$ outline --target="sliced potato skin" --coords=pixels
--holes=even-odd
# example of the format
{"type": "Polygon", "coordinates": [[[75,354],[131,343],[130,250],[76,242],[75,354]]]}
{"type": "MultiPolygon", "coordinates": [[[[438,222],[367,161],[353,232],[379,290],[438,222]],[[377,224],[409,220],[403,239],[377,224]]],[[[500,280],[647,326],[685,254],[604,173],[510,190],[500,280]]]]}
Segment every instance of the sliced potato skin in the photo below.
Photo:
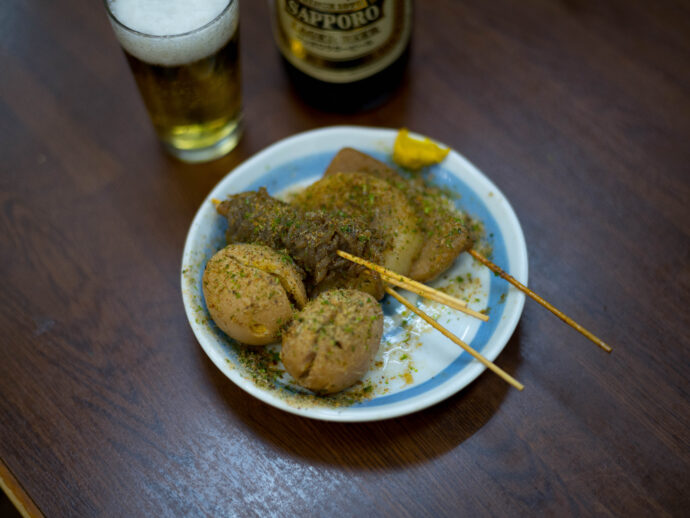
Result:
{"type": "Polygon", "coordinates": [[[286,369],[301,386],[320,394],[326,394],[340,391],[352,385],[364,376],[378,350],[383,331],[383,313],[380,306],[371,295],[356,290],[338,289],[325,292],[309,302],[295,318],[283,336],[281,358],[286,369]]]}
{"type": "Polygon", "coordinates": [[[309,210],[316,210],[320,209],[333,212],[341,212],[349,216],[361,218],[368,225],[382,234],[387,243],[383,253],[383,266],[404,275],[408,274],[414,259],[418,254],[422,244],[422,236],[417,225],[417,217],[404,195],[386,181],[364,173],[335,173],[317,181],[295,196],[293,203],[309,210]]]}
{"type": "Polygon", "coordinates": [[[212,318],[218,327],[235,340],[250,345],[264,345],[279,341],[281,328],[291,320],[294,312],[291,297],[299,308],[306,303],[305,290],[297,271],[281,254],[261,245],[233,244],[218,251],[207,263],[202,280],[202,287],[207,307],[212,318]]]}

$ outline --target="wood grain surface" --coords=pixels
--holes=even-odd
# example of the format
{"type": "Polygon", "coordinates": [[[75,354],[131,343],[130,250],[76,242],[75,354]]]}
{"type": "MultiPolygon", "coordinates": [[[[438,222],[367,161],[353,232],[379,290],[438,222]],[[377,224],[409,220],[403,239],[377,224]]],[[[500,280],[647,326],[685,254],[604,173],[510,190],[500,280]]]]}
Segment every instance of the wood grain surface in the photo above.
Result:
{"type": "Polygon", "coordinates": [[[100,1],[3,0],[0,9],[0,458],[45,516],[686,516],[690,505],[690,311],[690,5],[684,1],[602,0],[431,0],[416,2],[411,60],[405,81],[386,104],[365,113],[338,115],[317,111],[296,97],[288,83],[271,36],[267,1],[241,1],[241,46],[246,132],[237,150],[223,160],[196,166],[179,163],[162,153],[100,1]],[[184,315],[179,286],[181,253],[188,226],[205,195],[231,168],[271,143],[297,132],[334,124],[407,127],[452,145],[488,175],[510,199],[527,236],[531,288],[615,347],[609,356],[531,301],[498,363],[528,387],[521,393],[488,372],[461,393],[425,411],[390,421],[345,425],[302,419],[269,407],[241,391],[212,365],[197,343],[184,315]]]}

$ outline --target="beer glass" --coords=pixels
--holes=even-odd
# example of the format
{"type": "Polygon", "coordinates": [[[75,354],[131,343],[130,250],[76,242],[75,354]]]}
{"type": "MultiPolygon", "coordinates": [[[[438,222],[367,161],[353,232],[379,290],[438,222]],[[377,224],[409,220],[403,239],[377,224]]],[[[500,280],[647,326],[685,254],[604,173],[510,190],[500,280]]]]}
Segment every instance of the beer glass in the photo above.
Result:
{"type": "Polygon", "coordinates": [[[238,45],[239,19],[239,0],[104,0],[109,19],[129,64],[156,132],[164,147],[174,156],[186,162],[200,162],[214,159],[229,153],[237,144],[241,134],[241,93],[238,45]]]}

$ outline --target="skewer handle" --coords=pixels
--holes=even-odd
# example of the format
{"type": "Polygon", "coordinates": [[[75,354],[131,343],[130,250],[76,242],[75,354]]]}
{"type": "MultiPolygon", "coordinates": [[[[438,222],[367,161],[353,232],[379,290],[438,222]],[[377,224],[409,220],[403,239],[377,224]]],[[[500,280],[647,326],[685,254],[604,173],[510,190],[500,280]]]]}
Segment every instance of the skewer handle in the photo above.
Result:
{"type": "Polygon", "coordinates": [[[419,316],[429,324],[445,336],[458,345],[471,355],[486,367],[492,371],[508,383],[521,391],[524,389],[524,385],[487,359],[434,320],[425,313],[417,308],[394,290],[389,287],[385,287],[385,291],[397,300],[407,308],[419,316]]]}
{"type": "Polygon", "coordinates": [[[578,331],[602,349],[608,353],[612,352],[612,348],[595,335],[573,320],[537,294],[522,284],[510,275],[505,272],[499,267],[474,250],[469,250],[468,253],[495,273],[547,309],[563,321],[578,331]]]}

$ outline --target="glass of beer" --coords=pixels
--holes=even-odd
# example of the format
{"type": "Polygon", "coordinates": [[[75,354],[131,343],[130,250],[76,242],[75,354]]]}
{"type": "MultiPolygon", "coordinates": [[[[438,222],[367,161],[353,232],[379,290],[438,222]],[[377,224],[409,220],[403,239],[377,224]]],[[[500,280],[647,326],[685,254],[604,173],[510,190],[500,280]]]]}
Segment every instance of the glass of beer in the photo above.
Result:
{"type": "Polygon", "coordinates": [[[172,155],[186,162],[200,162],[215,159],[228,153],[236,146],[241,135],[241,90],[238,46],[239,34],[239,0],[105,0],[110,22],[123,49],[159,139],[172,155]]]}

